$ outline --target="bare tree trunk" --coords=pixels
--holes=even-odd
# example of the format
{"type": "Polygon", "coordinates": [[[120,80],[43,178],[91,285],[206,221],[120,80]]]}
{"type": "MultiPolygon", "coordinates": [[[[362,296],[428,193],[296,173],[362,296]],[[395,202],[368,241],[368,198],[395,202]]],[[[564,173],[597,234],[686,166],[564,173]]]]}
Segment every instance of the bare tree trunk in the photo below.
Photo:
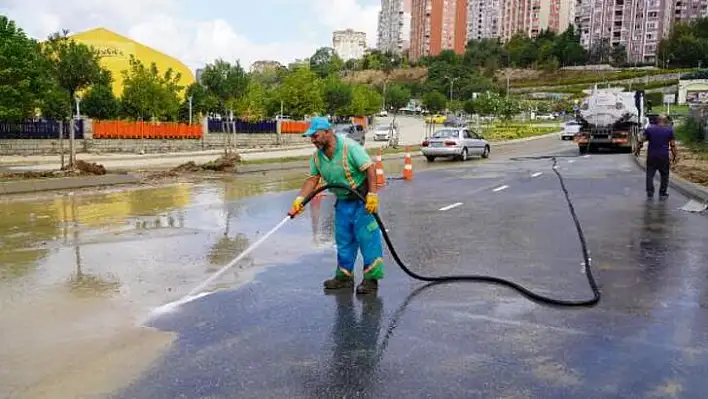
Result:
{"type": "Polygon", "coordinates": [[[60,158],[61,170],[64,170],[65,164],[64,144],[63,119],[60,119],[58,128],[59,130],[59,134],[60,154],[60,158]]]}
{"type": "Polygon", "coordinates": [[[70,140],[69,144],[70,150],[69,165],[68,169],[73,171],[75,167],[75,128],[76,124],[74,118],[71,118],[70,123],[70,140]]]}

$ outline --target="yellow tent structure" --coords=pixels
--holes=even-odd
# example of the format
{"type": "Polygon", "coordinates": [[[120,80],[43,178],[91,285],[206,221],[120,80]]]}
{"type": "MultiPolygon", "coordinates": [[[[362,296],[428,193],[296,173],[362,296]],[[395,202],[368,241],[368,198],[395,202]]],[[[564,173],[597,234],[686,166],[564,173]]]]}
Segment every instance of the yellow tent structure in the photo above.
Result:
{"type": "Polygon", "coordinates": [[[154,61],[161,75],[170,68],[181,74],[179,84],[185,87],[195,82],[194,74],[185,64],[174,58],[121,35],[115,33],[104,28],[97,28],[69,36],[75,41],[95,48],[101,56],[101,63],[103,67],[111,71],[113,79],[113,91],[116,96],[120,96],[123,91],[123,83],[122,70],[129,70],[129,61],[132,54],[147,67],[154,61]]]}

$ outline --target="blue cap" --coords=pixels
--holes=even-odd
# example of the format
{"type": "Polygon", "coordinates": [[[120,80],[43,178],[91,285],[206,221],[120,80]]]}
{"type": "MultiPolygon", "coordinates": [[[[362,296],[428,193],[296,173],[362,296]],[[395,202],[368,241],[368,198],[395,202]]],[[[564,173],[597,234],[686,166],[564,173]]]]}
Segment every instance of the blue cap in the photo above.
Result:
{"type": "Polygon", "coordinates": [[[304,137],[310,137],[320,130],[331,130],[331,125],[328,119],[324,117],[313,117],[310,122],[310,127],[306,132],[301,135],[304,137]]]}

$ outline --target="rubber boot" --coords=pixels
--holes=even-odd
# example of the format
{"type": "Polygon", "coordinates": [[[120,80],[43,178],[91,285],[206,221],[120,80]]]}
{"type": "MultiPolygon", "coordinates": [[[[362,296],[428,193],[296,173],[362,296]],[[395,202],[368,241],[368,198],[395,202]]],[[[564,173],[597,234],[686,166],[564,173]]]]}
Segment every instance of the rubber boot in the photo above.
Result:
{"type": "Polygon", "coordinates": [[[338,269],[335,275],[335,277],[327,280],[323,283],[325,289],[332,290],[351,288],[354,286],[354,281],[353,277],[345,274],[338,269]]]}
{"type": "Polygon", "coordinates": [[[361,283],[357,286],[356,293],[362,295],[367,295],[376,293],[378,290],[378,280],[374,279],[368,279],[364,278],[361,283]]]}

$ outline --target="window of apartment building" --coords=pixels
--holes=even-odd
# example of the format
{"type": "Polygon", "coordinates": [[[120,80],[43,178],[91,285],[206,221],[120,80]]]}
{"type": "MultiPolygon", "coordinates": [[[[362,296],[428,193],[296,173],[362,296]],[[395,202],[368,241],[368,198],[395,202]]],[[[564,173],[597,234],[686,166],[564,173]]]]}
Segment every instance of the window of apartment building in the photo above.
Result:
{"type": "Polygon", "coordinates": [[[619,6],[623,6],[624,4],[624,0],[616,0],[615,3],[615,5],[619,6]]]}

